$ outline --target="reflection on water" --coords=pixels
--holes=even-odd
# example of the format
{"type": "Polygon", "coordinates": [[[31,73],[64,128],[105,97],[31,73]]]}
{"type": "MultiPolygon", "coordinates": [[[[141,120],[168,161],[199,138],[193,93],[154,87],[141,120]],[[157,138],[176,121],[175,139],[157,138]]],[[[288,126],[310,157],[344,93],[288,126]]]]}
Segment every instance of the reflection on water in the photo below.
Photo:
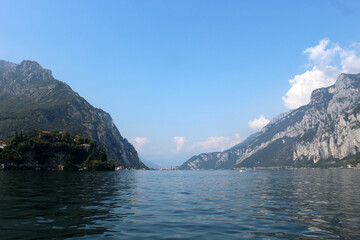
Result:
{"type": "Polygon", "coordinates": [[[0,172],[0,239],[62,239],[66,238],[85,239],[101,238],[112,239],[137,239],[141,238],[162,239],[176,238],[185,239],[229,239],[244,238],[257,239],[355,239],[360,237],[360,170],[348,169],[324,170],[320,169],[308,170],[263,170],[239,172],[235,171],[125,171],[96,173],[80,172],[40,172],[24,171],[20,172],[4,171],[0,172]]]}
{"type": "Polygon", "coordinates": [[[273,237],[283,238],[322,239],[340,238],[353,239],[359,238],[360,234],[359,228],[360,222],[360,196],[359,192],[360,188],[360,170],[336,169],[329,170],[319,169],[311,170],[299,170],[287,171],[283,170],[271,171],[262,171],[262,177],[253,178],[253,184],[256,193],[253,197],[251,208],[258,210],[252,217],[258,220],[264,220],[264,225],[269,226],[272,230],[257,232],[253,233],[273,237]],[[280,228],[277,233],[275,229],[280,228]]]}
{"type": "Polygon", "coordinates": [[[134,179],[132,174],[83,173],[73,172],[44,172],[22,171],[8,171],[0,173],[0,239],[34,239],[63,238],[96,234],[102,234],[107,231],[107,227],[103,221],[110,222],[121,221],[123,217],[132,214],[131,209],[127,206],[132,199],[134,179]]]}

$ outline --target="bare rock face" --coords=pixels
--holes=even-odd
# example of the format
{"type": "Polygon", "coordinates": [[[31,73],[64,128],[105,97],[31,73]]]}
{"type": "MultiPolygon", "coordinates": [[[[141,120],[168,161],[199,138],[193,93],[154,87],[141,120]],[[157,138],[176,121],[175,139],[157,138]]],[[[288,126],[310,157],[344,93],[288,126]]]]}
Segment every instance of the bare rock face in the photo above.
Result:
{"type": "Polygon", "coordinates": [[[19,64],[16,64],[4,61],[0,61],[0,139],[7,138],[14,136],[15,132],[26,131],[30,129],[47,130],[56,130],[74,132],[95,140],[101,144],[107,153],[109,159],[114,161],[119,165],[131,168],[146,168],[146,166],[141,162],[135,149],[125,138],[123,138],[114,124],[110,115],[102,110],[94,107],[72,90],[68,85],[53,78],[51,71],[43,68],[37,62],[31,61],[24,61],[19,64]]]}
{"type": "Polygon", "coordinates": [[[178,168],[183,169],[212,169],[242,167],[260,167],[306,165],[316,164],[320,162],[333,161],[339,160],[360,153],[360,74],[341,74],[338,78],[335,84],[329,87],[314,90],[312,94],[310,103],[297,109],[281,115],[275,120],[272,121],[259,132],[250,137],[242,143],[228,150],[218,153],[204,153],[193,157],[178,168]]]}

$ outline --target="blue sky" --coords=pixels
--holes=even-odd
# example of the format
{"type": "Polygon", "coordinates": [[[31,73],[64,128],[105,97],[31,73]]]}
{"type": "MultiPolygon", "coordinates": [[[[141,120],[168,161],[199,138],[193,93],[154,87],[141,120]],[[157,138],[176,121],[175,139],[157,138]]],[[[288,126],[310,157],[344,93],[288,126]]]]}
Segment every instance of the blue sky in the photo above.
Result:
{"type": "Polygon", "coordinates": [[[62,1],[4,1],[0,0],[0,59],[19,63],[24,59],[35,60],[44,67],[52,70],[55,78],[65,82],[93,105],[110,113],[123,136],[132,141],[139,151],[141,158],[165,166],[179,165],[193,155],[203,152],[223,150],[244,139],[280,113],[306,103],[312,89],[333,83],[340,72],[358,72],[360,32],[358,28],[360,21],[360,2],[335,0],[309,1],[185,1],[154,1],[150,0],[136,1],[82,1],[78,0],[62,1]]]}

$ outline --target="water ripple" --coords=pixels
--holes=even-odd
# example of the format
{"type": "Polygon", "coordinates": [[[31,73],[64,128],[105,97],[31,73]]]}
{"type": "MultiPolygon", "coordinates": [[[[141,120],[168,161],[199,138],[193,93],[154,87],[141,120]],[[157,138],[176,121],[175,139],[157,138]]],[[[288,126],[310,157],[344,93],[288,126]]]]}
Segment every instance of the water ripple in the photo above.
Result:
{"type": "Polygon", "coordinates": [[[126,239],[244,239],[360,239],[360,171],[351,169],[310,169],[308,170],[261,170],[240,172],[236,171],[124,171],[100,173],[62,172],[0,171],[0,239],[126,239]]]}

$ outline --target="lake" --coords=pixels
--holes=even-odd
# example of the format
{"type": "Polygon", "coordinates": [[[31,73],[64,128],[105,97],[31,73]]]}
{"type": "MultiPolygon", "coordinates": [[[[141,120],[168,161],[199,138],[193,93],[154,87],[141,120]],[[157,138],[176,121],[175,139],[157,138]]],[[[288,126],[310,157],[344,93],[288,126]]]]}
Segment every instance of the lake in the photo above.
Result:
{"type": "Polygon", "coordinates": [[[225,171],[136,171],[88,172],[0,171],[0,239],[240,239],[360,239],[360,170],[352,169],[300,169],[298,170],[246,170],[242,172],[233,170],[225,171]]]}

